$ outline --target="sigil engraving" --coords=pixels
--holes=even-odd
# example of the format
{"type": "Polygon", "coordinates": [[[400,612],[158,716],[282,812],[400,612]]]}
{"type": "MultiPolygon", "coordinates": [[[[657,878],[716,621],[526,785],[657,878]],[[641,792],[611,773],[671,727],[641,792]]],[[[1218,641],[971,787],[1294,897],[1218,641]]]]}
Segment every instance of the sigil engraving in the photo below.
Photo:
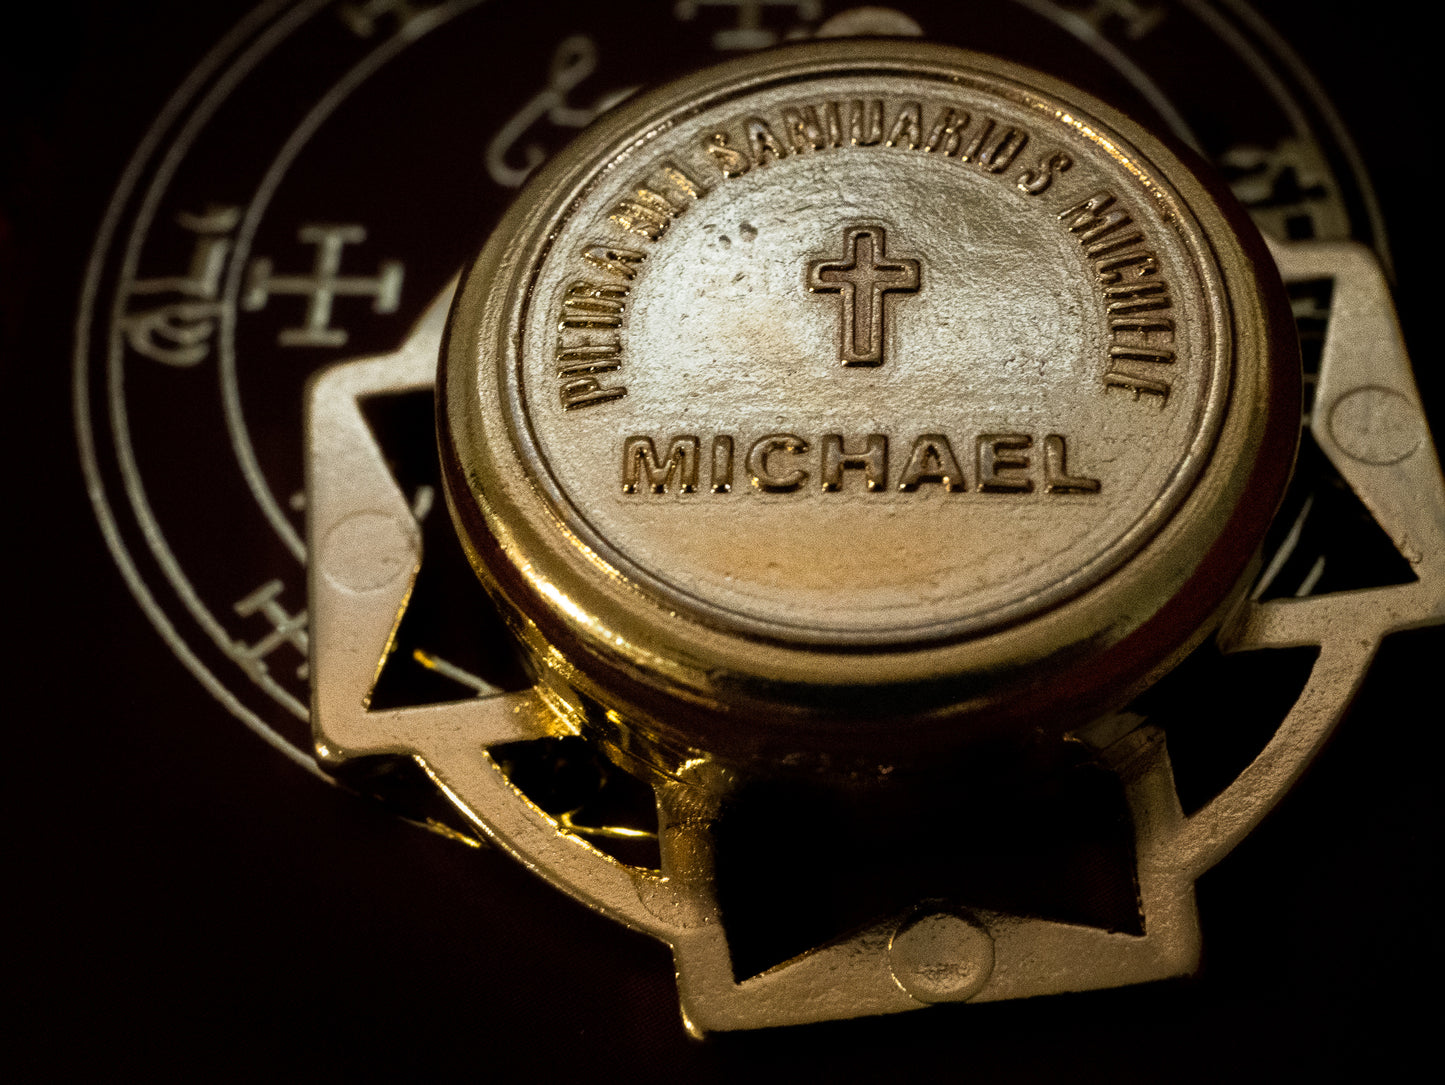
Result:
{"type": "Polygon", "coordinates": [[[885,296],[889,293],[916,293],[921,286],[920,260],[886,256],[886,230],[880,224],[845,228],[843,260],[815,260],[808,265],[807,286],[813,293],[839,293],[842,305],[839,357],[843,366],[876,366],[882,364],[885,323],[885,296]]]}
{"type": "Polygon", "coordinates": [[[1111,35],[1115,27],[1129,40],[1138,41],[1150,34],[1166,17],[1167,11],[1159,5],[1138,0],[1093,0],[1087,7],[1072,9],[1074,14],[1104,34],[1111,35]]]}
{"type": "Polygon", "coordinates": [[[348,332],[331,324],[335,299],[344,296],[371,297],[373,313],[384,314],[396,312],[399,306],[403,272],[403,262],[393,260],[383,261],[374,277],[340,274],[344,246],[359,244],[366,240],[365,227],[354,224],[305,224],[298,231],[299,242],[316,246],[314,265],[309,274],[275,274],[270,258],[258,257],[250,263],[241,304],[243,309],[254,312],[264,308],[273,294],[296,295],[307,298],[305,319],[300,327],[282,329],[277,336],[279,345],[287,347],[338,347],[346,345],[348,332]]]}
{"type": "Polygon", "coordinates": [[[137,353],[167,365],[182,368],[197,365],[207,356],[224,303],[220,297],[220,281],[233,246],[232,234],[241,217],[239,208],[212,205],[202,214],[179,213],[174,221],[183,229],[195,235],[191,260],[186,274],[133,280],[129,289],[130,298],[172,293],[183,299],[154,307],[128,311],[121,323],[128,344],[137,353]]]}
{"type": "Polygon", "coordinates": [[[770,8],[791,9],[797,19],[811,21],[822,17],[822,0],[678,0],[674,9],[677,19],[686,21],[695,18],[703,7],[730,8],[735,9],[737,22],[733,27],[716,31],[712,38],[714,47],[720,51],[766,48],[777,43],[780,33],[764,25],[764,10],[770,8]]]}
{"type": "Polygon", "coordinates": [[[569,100],[570,93],[592,75],[599,65],[596,44],[587,36],[577,34],[562,41],[552,56],[545,87],[532,96],[502,127],[489,143],[486,152],[486,164],[489,176],[498,184],[510,188],[520,187],[548,156],[548,151],[536,142],[520,146],[526,134],[544,119],[557,128],[580,129],[631,94],[635,87],[602,94],[591,106],[574,106],[569,100]],[[512,152],[520,147],[522,160],[518,165],[512,152]]]}
{"type": "Polygon", "coordinates": [[[253,643],[233,642],[232,654],[240,665],[253,675],[269,674],[268,656],[283,645],[290,645],[301,658],[297,668],[297,677],[306,678],[309,652],[308,617],[306,609],[291,613],[278,601],[285,588],[281,580],[272,579],[234,604],[233,609],[238,616],[247,618],[258,615],[271,625],[270,631],[253,643]]]}
{"type": "Polygon", "coordinates": [[[1268,147],[1242,143],[1228,149],[1217,159],[1231,188],[1266,235],[1291,240],[1345,236],[1350,231],[1331,170],[1315,143],[1291,135],[1268,147]]]}
{"type": "Polygon", "coordinates": [[[357,0],[338,5],[336,13],[340,21],[359,38],[369,38],[375,35],[384,18],[388,21],[393,32],[397,34],[415,32],[410,25],[424,15],[436,13],[438,4],[426,2],[419,3],[415,0],[357,0]]]}

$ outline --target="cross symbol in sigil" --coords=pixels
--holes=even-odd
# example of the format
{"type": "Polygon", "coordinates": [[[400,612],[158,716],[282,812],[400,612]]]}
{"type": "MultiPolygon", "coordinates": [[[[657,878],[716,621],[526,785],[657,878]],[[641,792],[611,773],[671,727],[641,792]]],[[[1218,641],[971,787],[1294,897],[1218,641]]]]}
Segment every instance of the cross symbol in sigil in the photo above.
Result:
{"type": "Polygon", "coordinates": [[[340,296],[372,297],[372,312],[390,315],[398,310],[404,269],[401,261],[383,261],[375,278],[340,274],[344,246],[362,243],[366,238],[366,230],[359,224],[313,224],[302,225],[297,235],[301,242],[317,246],[311,274],[277,275],[269,258],[257,257],[249,266],[245,290],[241,297],[241,308],[252,312],[264,308],[273,294],[301,295],[307,298],[306,316],[300,327],[282,329],[277,337],[280,346],[321,347],[340,347],[346,344],[348,336],[345,330],[331,325],[334,302],[340,296]]]}
{"type": "Polygon", "coordinates": [[[813,293],[840,293],[842,302],[840,361],[845,366],[878,366],[883,360],[885,293],[916,293],[920,286],[920,260],[907,258],[886,258],[886,234],[883,226],[867,225],[846,228],[843,261],[821,260],[808,263],[807,287],[813,293]]]}

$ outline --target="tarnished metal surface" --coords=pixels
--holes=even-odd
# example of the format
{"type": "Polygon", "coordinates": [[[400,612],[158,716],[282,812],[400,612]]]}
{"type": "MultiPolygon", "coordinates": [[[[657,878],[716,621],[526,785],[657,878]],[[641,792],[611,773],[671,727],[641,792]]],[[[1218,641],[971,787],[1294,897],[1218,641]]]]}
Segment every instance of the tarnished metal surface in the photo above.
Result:
{"type": "MultiPolygon", "coordinates": [[[[1240,841],[1296,779],[1339,719],[1385,632],[1438,621],[1445,615],[1445,536],[1439,467],[1427,442],[1416,440],[1410,453],[1359,488],[1404,545],[1418,545],[1418,584],[1307,600],[1250,601],[1236,614],[1226,639],[1229,650],[1307,644],[1323,647],[1306,688],[1267,748],[1230,788],[1191,817],[1182,816],[1161,734],[1152,728],[1110,736],[1102,753],[1124,783],[1132,818],[1144,935],[1138,936],[931,904],[759,978],[734,984],[715,898],[709,828],[718,811],[709,799],[721,782],[694,765],[689,781],[659,785],[663,866],[658,873],[622,866],[543,814],[508,783],[484,748],[495,743],[560,733],[568,727],[533,694],[513,694],[396,714],[362,710],[374,664],[406,603],[417,555],[402,530],[372,541],[369,567],[396,571],[360,584],[329,575],[323,561],[313,588],[319,721],[330,758],[410,751],[493,838],[571,894],[674,945],[688,1020],[701,1029],[749,1027],[889,1011],[960,998],[1000,998],[1143,981],[1193,970],[1199,950],[1192,883],[1240,841]]],[[[426,386],[448,296],[443,296],[402,354],[337,369],[316,383],[311,410],[311,477],[317,512],[312,530],[329,537],[400,499],[370,440],[346,438],[358,398],[426,386]]],[[[1394,423],[1374,440],[1418,438],[1419,409],[1404,354],[1398,348],[1378,270],[1360,249],[1282,245],[1275,250],[1286,279],[1333,276],[1346,304],[1361,304],[1359,322],[1342,322],[1328,340],[1320,384],[1329,402],[1347,401],[1359,387],[1387,389],[1407,407],[1398,437],[1394,423]]]]}
{"type": "MultiPolygon", "coordinates": [[[[463,285],[443,344],[444,292],[400,354],[331,370],[312,387],[308,452],[317,741],[325,760],[410,753],[485,833],[573,896],[673,946],[685,1019],[695,1032],[777,1025],[1143,982],[1193,971],[1200,951],[1192,885],[1276,803],[1338,721],[1384,633],[1444,617],[1441,481],[1376,265],[1357,248],[1281,244],[1273,254],[1287,282],[1332,277],[1345,318],[1330,328],[1316,392],[1315,436],[1419,570],[1416,584],[1309,600],[1242,600],[1238,595],[1290,466],[1300,390],[1294,343],[1278,326],[1274,268],[1251,262],[1265,251],[1167,151],[1091,101],[1060,102],[1060,86],[967,54],[876,45],[816,48],[696,77],[621,111],[533,184],[463,285]],[[989,671],[989,654],[1033,642],[1042,680],[1085,689],[1090,669],[1119,670],[1101,630],[1070,641],[1055,616],[1094,605],[1148,630],[1144,662],[1110,702],[1082,696],[1065,743],[1114,776],[1127,809],[1139,927],[1125,931],[931,896],[753,976],[738,971],[719,879],[719,827],[751,779],[797,779],[800,764],[868,791],[850,728],[909,719],[908,702],[817,709],[840,689],[866,701],[873,675],[903,668],[918,686],[944,687],[922,746],[951,756],[898,774],[919,792],[979,785],[970,691],[993,681],[992,701],[1038,706],[989,671]],[[466,546],[532,653],[536,690],[398,712],[365,710],[374,677],[407,604],[418,561],[404,501],[360,420],[360,400],[425,386],[439,345],[446,378],[444,460],[466,546]],[[1318,644],[1321,653],[1274,739],[1230,787],[1194,813],[1180,807],[1161,723],[1107,712],[1223,621],[1225,651],[1318,644]],[[488,748],[568,733],[586,736],[656,789],[660,866],[621,864],[528,801],[488,748]],[[903,116],[952,66],[952,108],[1003,115],[1081,185],[1034,212],[1033,170],[949,160],[943,142],[861,141],[800,120],[783,140],[760,118],[819,89],[843,102],[902,99],[903,116]],[[826,692],[803,704],[811,728],[776,727],[787,706],[746,717],[782,675],[826,692]],[[756,740],[721,742],[686,713],[679,689],[756,740]],[[955,417],[991,436],[957,443],[937,434],[955,417]],[[984,622],[993,589],[1017,595],[1016,612],[984,622]],[[1075,449],[1115,449],[1063,465],[1063,430],[1075,449]],[[953,558],[937,567],[903,558],[917,550],[953,558]],[[892,432],[912,434],[912,448],[888,448],[892,432]],[[1129,281],[1170,290],[1115,291],[1129,281]]],[[[1021,749],[1062,728],[1057,719],[1014,736],[1021,749]]],[[[916,735],[897,728],[899,763],[921,748],[916,735]]],[[[873,746],[875,785],[896,771],[873,746]]],[[[1009,783],[1050,771],[1045,756],[1009,783]]]]}
{"type": "Polygon", "coordinates": [[[1242,243],[1206,189],[1170,153],[1118,114],[1034,73],[936,46],[874,42],[803,46],[699,74],[623,107],[582,137],[531,184],[462,285],[446,352],[444,457],[451,496],[476,563],[501,597],[568,659],[564,675],[531,649],[562,699],[592,696],[684,759],[699,751],[759,765],[799,756],[869,773],[956,746],[951,730],[996,732],[1000,722],[1063,731],[1119,704],[1204,629],[1243,575],[1282,490],[1291,455],[1300,379],[1280,289],[1259,243],[1242,243]]]}
{"type": "MultiPolygon", "coordinates": [[[[1421,579],[1410,585],[1297,600],[1249,601],[1236,610],[1224,640],[1228,651],[1317,644],[1322,651],[1299,698],[1270,743],[1234,784],[1196,813],[1185,817],[1176,796],[1162,733],[1155,727],[1103,729],[1100,756],[1122,781],[1132,821],[1142,933],[1135,935],[931,902],[753,979],[735,981],[717,901],[711,834],[719,796],[736,782],[701,763],[683,767],[684,780],[657,783],[662,865],[657,872],[620,864],[533,806],[485,751],[498,743],[565,733],[579,725],[547,708],[535,693],[507,694],[396,713],[364,710],[373,674],[406,604],[418,557],[406,530],[372,531],[363,564],[319,563],[313,584],[318,734],[323,756],[337,761],[381,753],[411,753],[488,835],[573,896],[674,946],[685,1016],[695,1030],[757,1027],[903,1010],[941,1001],[1008,998],[1147,981],[1193,971],[1200,949],[1192,883],[1237,844],[1287,790],[1338,722],[1385,633],[1445,619],[1445,492],[1376,264],[1358,248],[1296,245],[1274,249],[1286,280],[1331,276],[1352,316],[1336,325],[1327,341],[1320,382],[1322,403],[1347,403],[1363,389],[1401,403],[1379,426],[1348,431],[1345,440],[1409,450],[1389,465],[1371,464],[1344,450],[1328,428],[1339,409],[1325,411],[1316,433],[1399,543],[1412,548],[1421,579]],[[384,572],[359,580],[365,568],[384,572]]],[[[428,385],[449,293],[440,298],[402,353],[333,370],[315,383],[310,410],[310,479],[316,540],[334,539],[387,516],[402,498],[371,440],[356,426],[358,400],[428,385]]]]}
{"type": "MultiPolygon", "coordinates": [[[[140,1],[117,9],[61,4],[31,12],[0,185],[0,291],[21,578],[11,737],[16,838],[16,1064],[22,1074],[194,1068],[203,1076],[376,1075],[581,1079],[619,1065],[635,1080],[874,1080],[899,1074],[1019,1081],[1104,1072],[1114,1081],[1405,1077],[1431,1035],[1428,1005],[1409,994],[1439,955],[1429,943],[1439,801],[1430,681],[1439,652],[1439,481],[1425,417],[1439,427],[1440,373],[1421,365],[1422,417],[1389,303],[1393,293],[1416,357],[1429,336],[1434,232],[1420,227],[1421,173],[1402,160],[1428,126],[1427,42],[1398,3],[1338,16],[1297,1],[1184,0],[985,0],[846,9],[846,0],[584,3],[573,0],[229,0],[179,6],[140,1]],[[459,546],[440,495],[431,377],[452,281],[489,236],[523,183],[601,113],[643,90],[744,51],[850,32],[913,35],[998,55],[1077,84],[1210,163],[1267,237],[1305,242],[1276,250],[1305,352],[1300,463],[1243,603],[1177,667],[1119,712],[1045,740],[1020,765],[944,774],[944,789],[915,790],[919,767],[823,786],[795,762],[772,781],[637,739],[600,708],[528,677],[459,546]],[[1052,988],[1088,979],[1057,933],[1097,947],[1092,982],[1189,967],[1193,908],[1163,906],[1258,825],[1259,831],[1197,883],[1205,967],[1191,981],[685,1040],[665,945],[588,913],[587,905],[675,944],[697,1029],[867,1011],[869,1004],[986,1000],[1053,963],[1052,988]],[[723,926],[726,945],[687,933],[698,923],[723,926]],[[657,762],[674,771],[658,819],[657,762]],[[335,740],[312,746],[312,705],[335,740]]],[[[795,268],[794,298],[837,337],[816,359],[830,380],[884,381],[901,357],[882,340],[929,298],[929,245],[904,244],[892,214],[846,223],[795,268]]],[[[944,427],[964,490],[926,448],[915,491],[900,491],[917,436],[865,425],[835,451],[841,486],[823,490],[829,435],[786,416],[755,455],[734,431],[734,495],[777,504],[800,495],[754,487],[805,469],[804,496],[861,506],[906,496],[1014,507],[1019,493],[978,491],[976,431],[944,427]],[[888,437],[886,488],[868,476],[878,436],[888,437]]],[[[712,443],[685,424],[631,464],[635,486],[667,485],[672,436],[698,436],[699,487],[711,486],[712,443]]],[[[1109,484],[1064,433],[1069,477],[1109,484]]],[[[1037,491],[1049,433],[1021,434],[1037,491]]],[[[794,167],[792,128],[765,119],[794,167]]]]}
{"type": "MultiPolygon", "coordinates": [[[[708,624],[745,629],[771,639],[891,647],[1023,621],[1114,571],[1168,519],[1211,455],[1230,386],[1232,344],[1223,281],[1188,209],[1146,162],[1058,104],[984,69],[951,79],[946,57],[924,52],[912,66],[894,47],[820,51],[804,63],[774,53],[728,85],[680,95],[634,138],[642,147],[614,158],[592,140],[574,152],[597,157],[580,200],[561,190],[556,169],[527,192],[532,201],[569,203],[531,268],[514,357],[484,353],[477,364],[500,371],[513,439],[568,526],[608,565],[708,624]],[[673,473],[618,483],[639,464],[664,462],[678,440],[689,450],[673,473]],[[587,254],[614,246],[636,253],[636,264],[595,264],[587,254]],[[1048,435],[1065,442],[1074,477],[1046,458],[1048,435]],[[616,402],[587,401],[592,385],[616,402]]],[[[470,306],[506,298],[495,281],[464,296],[461,325],[470,328],[470,306]]]]}

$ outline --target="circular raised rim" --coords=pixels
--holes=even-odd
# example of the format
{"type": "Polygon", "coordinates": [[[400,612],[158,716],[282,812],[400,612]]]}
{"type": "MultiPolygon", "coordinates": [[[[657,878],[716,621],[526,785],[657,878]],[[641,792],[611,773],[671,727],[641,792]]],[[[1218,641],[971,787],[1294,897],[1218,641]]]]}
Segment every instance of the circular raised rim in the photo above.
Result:
{"type": "MultiPolygon", "coordinates": [[[[676,89],[654,91],[579,138],[553,171],[568,171],[568,192],[509,241],[532,254],[512,291],[504,322],[509,346],[495,360],[512,451],[570,544],[608,577],[628,581],[674,612],[679,611],[714,629],[784,645],[870,650],[908,649],[971,637],[1028,621],[1085,592],[1125,566],[1168,524],[1190,493],[1211,456],[1229,403],[1234,365],[1230,307],[1213,247],[1170,175],[1118,130],[1138,127],[1086,94],[1016,65],[947,46],[871,41],[811,43],[718,66],[710,71],[710,94],[680,100],[676,89]],[[1128,527],[1083,565],[1045,589],[1020,592],[1012,601],[961,617],[858,631],[823,628],[807,623],[758,619],[679,587],[613,546],[559,484],[531,422],[522,375],[526,323],[535,283],[564,224],[578,213],[594,188],[617,170],[635,165],[637,156],[654,137],[697,114],[778,86],[796,84],[816,75],[832,78],[869,75],[967,85],[984,95],[1005,98],[1071,128],[1127,174],[1132,190],[1154,198],[1162,224],[1172,227],[1190,262],[1207,318],[1200,354],[1211,367],[1191,425],[1192,437],[1160,492],[1128,527]]],[[[1191,171],[1161,147],[1168,168],[1191,180],[1191,171]]],[[[476,364],[488,365],[484,351],[476,364]]]]}

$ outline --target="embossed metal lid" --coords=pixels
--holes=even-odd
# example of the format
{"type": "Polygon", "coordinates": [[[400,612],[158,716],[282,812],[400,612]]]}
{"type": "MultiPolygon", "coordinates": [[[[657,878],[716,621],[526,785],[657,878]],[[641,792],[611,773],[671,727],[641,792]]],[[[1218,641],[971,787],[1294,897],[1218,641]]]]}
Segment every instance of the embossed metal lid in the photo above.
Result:
{"type": "Polygon", "coordinates": [[[1288,475],[1298,415],[1297,354],[1274,272],[1257,238],[1178,157],[1113,110],[1044,76],[974,54],[914,42],[812,43],[719,66],[646,95],[600,121],[532,182],[464,279],[443,353],[443,444],[450,498],[474,565],[522,628],[544,682],[562,703],[625,742],[658,748],[662,762],[700,750],[755,765],[786,757],[842,763],[896,761],[1022,732],[1054,735],[1121,701],[1205,634],[1243,575],[1288,475]]]}

